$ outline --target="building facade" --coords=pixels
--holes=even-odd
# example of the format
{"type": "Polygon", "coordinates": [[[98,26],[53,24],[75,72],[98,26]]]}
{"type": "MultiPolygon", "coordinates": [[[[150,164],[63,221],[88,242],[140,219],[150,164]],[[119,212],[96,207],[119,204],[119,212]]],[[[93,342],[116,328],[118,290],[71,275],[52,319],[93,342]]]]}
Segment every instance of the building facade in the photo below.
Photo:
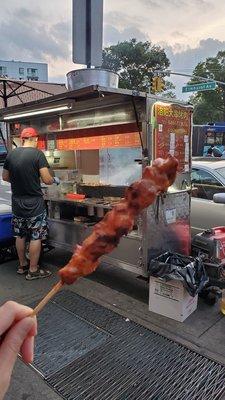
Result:
{"type": "Polygon", "coordinates": [[[27,80],[44,82],[48,82],[48,65],[45,63],[39,63],[25,62],[17,61],[11,60],[13,61],[8,61],[0,60],[0,76],[19,80],[27,80]]]}

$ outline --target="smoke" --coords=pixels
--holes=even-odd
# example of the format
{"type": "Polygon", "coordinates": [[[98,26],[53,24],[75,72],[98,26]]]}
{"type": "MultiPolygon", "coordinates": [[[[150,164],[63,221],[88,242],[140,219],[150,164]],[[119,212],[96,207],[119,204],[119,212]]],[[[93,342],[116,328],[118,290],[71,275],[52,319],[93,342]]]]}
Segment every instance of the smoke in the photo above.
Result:
{"type": "Polygon", "coordinates": [[[122,186],[130,185],[133,182],[141,178],[141,166],[133,162],[133,164],[130,164],[125,167],[120,171],[119,171],[111,176],[109,182],[106,182],[113,185],[122,186]]]}

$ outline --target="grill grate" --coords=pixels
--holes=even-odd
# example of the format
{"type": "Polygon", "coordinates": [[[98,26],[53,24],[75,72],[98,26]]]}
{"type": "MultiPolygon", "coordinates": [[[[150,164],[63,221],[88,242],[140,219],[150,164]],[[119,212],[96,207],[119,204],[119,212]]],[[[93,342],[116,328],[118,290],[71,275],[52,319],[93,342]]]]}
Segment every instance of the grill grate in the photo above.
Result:
{"type": "Polygon", "coordinates": [[[225,367],[187,348],[132,322],[126,322],[124,318],[108,310],[69,291],[62,291],[55,297],[53,301],[41,315],[39,325],[42,330],[37,346],[38,355],[35,359],[35,368],[44,373],[45,379],[64,399],[71,400],[190,400],[222,400],[225,387],[225,367]]]}

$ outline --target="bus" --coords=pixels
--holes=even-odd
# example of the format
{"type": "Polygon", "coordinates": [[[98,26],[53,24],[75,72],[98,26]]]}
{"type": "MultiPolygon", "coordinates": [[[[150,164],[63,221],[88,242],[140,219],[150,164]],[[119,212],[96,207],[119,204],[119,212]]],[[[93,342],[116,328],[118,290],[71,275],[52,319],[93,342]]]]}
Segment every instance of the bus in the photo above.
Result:
{"type": "Polygon", "coordinates": [[[193,125],[192,148],[192,156],[206,156],[208,150],[211,145],[213,145],[219,149],[222,153],[225,149],[225,122],[221,122],[217,123],[211,123],[204,125],[193,125]]]}

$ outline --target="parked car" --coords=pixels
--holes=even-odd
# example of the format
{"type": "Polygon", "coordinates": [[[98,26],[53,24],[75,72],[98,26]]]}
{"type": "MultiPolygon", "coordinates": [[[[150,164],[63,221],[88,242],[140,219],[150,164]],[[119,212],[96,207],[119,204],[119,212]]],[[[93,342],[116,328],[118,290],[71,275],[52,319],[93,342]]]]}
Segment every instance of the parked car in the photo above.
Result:
{"type": "Polygon", "coordinates": [[[192,187],[191,212],[191,219],[192,235],[203,231],[203,230],[217,226],[225,226],[225,160],[220,160],[211,158],[209,159],[202,158],[197,160],[193,159],[192,166],[192,171],[191,175],[192,187]],[[224,195],[219,196],[219,198],[215,199],[214,195],[220,193],[224,193],[224,195]]]}
{"type": "Polygon", "coordinates": [[[4,162],[7,155],[7,151],[4,145],[2,144],[0,144],[0,164],[2,164],[4,162]]]}

